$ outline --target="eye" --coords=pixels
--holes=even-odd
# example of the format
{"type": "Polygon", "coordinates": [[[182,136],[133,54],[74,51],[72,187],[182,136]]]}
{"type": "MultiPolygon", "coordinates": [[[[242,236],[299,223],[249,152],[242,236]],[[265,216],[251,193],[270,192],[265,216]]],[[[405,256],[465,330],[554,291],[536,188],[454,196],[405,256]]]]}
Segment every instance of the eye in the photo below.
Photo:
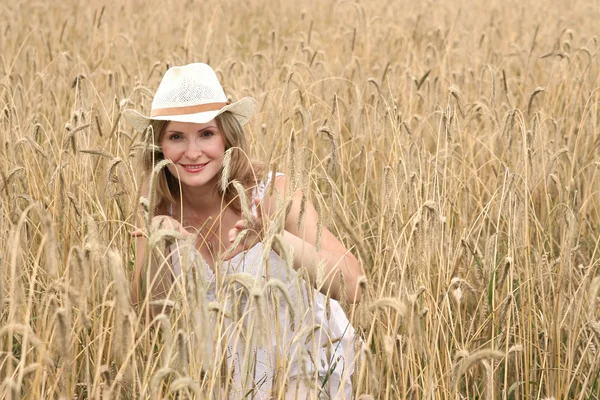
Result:
{"type": "Polygon", "coordinates": [[[206,130],[202,132],[201,131],[201,136],[204,137],[210,137],[214,135],[214,132],[211,130],[206,130]]]}
{"type": "Polygon", "coordinates": [[[178,140],[182,138],[182,135],[178,134],[179,133],[175,133],[169,136],[169,140],[178,140]]]}

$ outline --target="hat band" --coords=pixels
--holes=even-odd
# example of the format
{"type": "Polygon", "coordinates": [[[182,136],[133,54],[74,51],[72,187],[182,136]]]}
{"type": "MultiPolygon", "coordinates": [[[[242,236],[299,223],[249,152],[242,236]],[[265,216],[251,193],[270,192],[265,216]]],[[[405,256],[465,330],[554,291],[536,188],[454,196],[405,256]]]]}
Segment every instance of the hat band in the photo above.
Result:
{"type": "Polygon", "coordinates": [[[225,106],[231,104],[228,102],[217,102],[213,103],[209,103],[197,105],[177,107],[154,109],[151,112],[151,118],[155,117],[172,116],[181,115],[192,114],[209,111],[214,111],[219,110],[225,106]]]}

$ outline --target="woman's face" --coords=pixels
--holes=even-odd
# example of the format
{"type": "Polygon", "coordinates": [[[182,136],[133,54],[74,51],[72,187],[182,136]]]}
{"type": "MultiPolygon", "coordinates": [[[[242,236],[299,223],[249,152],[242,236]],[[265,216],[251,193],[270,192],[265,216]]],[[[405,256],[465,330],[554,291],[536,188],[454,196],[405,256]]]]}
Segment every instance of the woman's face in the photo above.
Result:
{"type": "Polygon", "coordinates": [[[224,137],[215,120],[202,124],[168,121],[159,143],[165,159],[170,159],[174,163],[167,167],[173,176],[180,179],[182,186],[195,187],[200,187],[216,179],[222,167],[225,149],[225,142],[224,137]]]}

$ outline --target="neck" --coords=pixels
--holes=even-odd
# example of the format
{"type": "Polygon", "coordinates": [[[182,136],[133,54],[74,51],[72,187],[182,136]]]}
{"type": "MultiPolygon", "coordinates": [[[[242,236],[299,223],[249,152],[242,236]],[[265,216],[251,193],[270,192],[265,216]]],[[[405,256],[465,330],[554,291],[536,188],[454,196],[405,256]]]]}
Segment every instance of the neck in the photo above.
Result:
{"type": "Polygon", "coordinates": [[[180,216],[182,211],[185,218],[190,218],[201,221],[211,218],[215,219],[219,217],[223,210],[222,207],[224,206],[222,196],[217,189],[217,182],[212,182],[199,188],[182,186],[181,191],[181,197],[180,202],[176,200],[180,216]]]}

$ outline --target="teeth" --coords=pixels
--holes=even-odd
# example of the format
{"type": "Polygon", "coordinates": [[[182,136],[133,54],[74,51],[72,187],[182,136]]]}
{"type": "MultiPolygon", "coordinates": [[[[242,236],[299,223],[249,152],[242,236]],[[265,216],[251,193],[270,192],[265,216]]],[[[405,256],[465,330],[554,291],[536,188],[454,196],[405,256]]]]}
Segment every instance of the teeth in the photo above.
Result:
{"type": "Polygon", "coordinates": [[[189,169],[200,169],[206,165],[207,164],[201,164],[199,165],[183,165],[184,168],[189,169]]]}

